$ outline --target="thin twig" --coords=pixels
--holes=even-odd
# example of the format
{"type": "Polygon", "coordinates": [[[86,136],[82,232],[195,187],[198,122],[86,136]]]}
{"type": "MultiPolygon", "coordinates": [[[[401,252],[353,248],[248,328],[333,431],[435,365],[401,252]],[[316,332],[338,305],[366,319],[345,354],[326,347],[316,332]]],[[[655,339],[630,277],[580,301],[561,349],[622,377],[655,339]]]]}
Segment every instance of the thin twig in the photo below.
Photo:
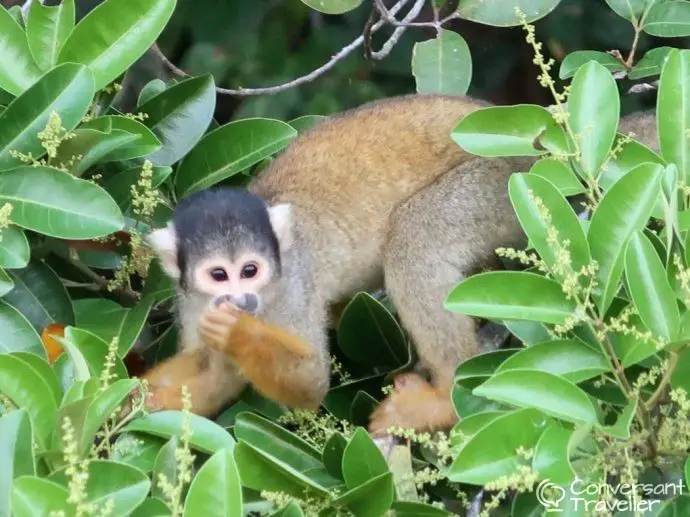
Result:
{"type": "MultiPolygon", "coordinates": [[[[359,47],[364,41],[364,35],[361,35],[343,48],[322,66],[305,75],[283,84],[271,87],[259,88],[249,88],[231,89],[216,87],[216,92],[220,94],[240,96],[265,95],[276,94],[312,81],[329,70],[359,47]]],[[[172,63],[163,53],[156,43],[150,48],[173,73],[181,77],[189,77],[189,74],[172,63]]],[[[388,11],[393,15],[399,11],[409,0],[400,0],[388,11]]],[[[387,23],[385,20],[381,20],[372,26],[371,31],[373,33],[387,23]]]]}
{"type": "MultiPolygon", "coordinates": [[[[372,59],[380,60],[388,56],[394,47],[407,29],[409,23],[418,16],[426,2],[426,0],[416,0],[412,7],[402,21],[402,25],[397,26],[393,33],[384,44],[379,51],[370,53],[372,59]]],[[[375,0],[378,7],[381,0],[375,0]]],[[[380,5],[385,9],[386,6],[380,5]]],[[[390,19],[394,19],[391,15],[390,19]]]]}
{"type": "MultiPolygon", "coordinates": [[[[436,28],[437,30],[441,29],[444,24],[454,19],[459,19],[460,17],[459,13],[455,12],[446,17],[441,20],[435,19],[437,20],[426,22],[421,22],[399,21],[394,16],[393,10],[388,10],[384,5],[382,0],[374,0],[374,3],[382,18],[384,20],[389,24],[398,27],[425,27],[436,28]]],[[[438,12],[434,12],[437,16],[438,12]]]]}
{"type": "Polygon", "coordinates": [[[666,370],[664,373],[656,390],[644,404],[646,410],[651,411],[663,396],[671,380],[679,359],[679,354],[675,352],[671,352],[669,362],[666,370]]]}

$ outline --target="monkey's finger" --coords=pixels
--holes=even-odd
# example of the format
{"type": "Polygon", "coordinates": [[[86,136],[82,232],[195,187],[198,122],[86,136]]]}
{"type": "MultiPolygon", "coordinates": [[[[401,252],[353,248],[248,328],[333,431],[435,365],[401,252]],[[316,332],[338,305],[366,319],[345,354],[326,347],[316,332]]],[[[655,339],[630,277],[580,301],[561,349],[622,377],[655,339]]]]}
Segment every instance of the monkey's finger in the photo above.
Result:
{"type": "Polygon", "coordinates": [[[202,320],[202,324],[205,320],[210,323],[228,326],[232,326],[236,324],[238,320],[237,317],[229,314],[217,312],[212,312],[207,314],[206,314],[202,320]]]}

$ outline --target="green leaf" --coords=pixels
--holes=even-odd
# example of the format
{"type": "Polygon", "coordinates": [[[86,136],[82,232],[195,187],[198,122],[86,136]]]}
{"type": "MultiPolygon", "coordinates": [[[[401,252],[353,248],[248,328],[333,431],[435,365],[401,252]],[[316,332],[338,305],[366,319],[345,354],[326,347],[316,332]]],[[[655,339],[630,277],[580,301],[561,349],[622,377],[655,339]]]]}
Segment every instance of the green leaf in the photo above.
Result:
{"type": "Polygon", "coordinates": [[[392,473],[388,472],[370,480],[343,494],[333,501],[335,505],[347,507],[350,512],[358,517],[378,517],[386,514],[394,499],[395,492],[393,477],[392,473]]]}
{"type": "Polygon", "coordinates": [[[162,143],[151,130],[145,125],[137,120],[127,117],[119,115],[110,115],[99,117],[82,124],[81,128],[89,128],[107,132],[111,130],[124,132],[137,136],[136,140],[121,147],[107,154],[107,161],[123,161],[140,157],[145,157],[158,150],[162,147],[162,143]]]}
{"type": "Polygon", "coordinates": [[[541,342],[550,340],[551,336],[543,325],[537,322],[512,320],[506,320],[502,322],[510,332],[524,343],[525,345],[530,346],[541,342]]]}
{"type": "Polygon", "coordinates": [[[118,343],[118,356],[125,357],[137,341],[147,321],[150,312],[154,304],[155,300],[153,296],[147,296],[142,299],[132,308],[127,313],[123,321],[118,343]]]}
{"type": "Polygon", "coordinates": [[[595,298],[600,311],[605,312],[616,293],[624,265],[624,252],[629,239],[634,232],[644,228],[660,193],[660,181],[663,171],[662,166],[651,164],[641,164],[618,180],[603,197],[593,214],[588,232],[588,238],[592,258],[598,262],[596,278],[599,286],[595,298]]]}
{"type": "Polygon", "coordinates": [[[23,230],[17,226],[11,225],[2,230],[2,238],[0,241],[0,268],[19,269],[24,267],[28,264],[30,256],[30,250],[27,238],[23,230]]]}
{"type": "Polygon", "coordinates": [[[675,164],[686,183],[690,177],[690,140],[687,135],[690,130],[690,51],[681,51],[675,50],[670,52],[661,74],[657,104],[657,123],[658,135],[662,157],[669,163],[675,164]]]}
{"type": "Polygon", "coordinates": [[[32,430],[30,420],[27,413],[24,409],[19,409],[0,417],[0,455],[3,459],[3,467],[0,471],[0,517],[10,517],[10,497],[12,490],[13,480],[21,476],[35,474],[35,459],[32,447],[32,430]]]}
{"type": "Polygon", "coordinates": [[[73,324],[74,320],[73,310],[70,299],[65,288],[57,275],[45,262],[37,261],[31,263],[26,268],[10,272],[16,288],[2,299],[19,310],[32,324],[36,330],[41,331],[50,323],[73,324]]]}
{"type": "Polygon", "coordinates": [[[576,272],[590,263],[590,254],[588,242],[582,226],[577,216],[568,202],[552,183],[531,173],[514,173],[509,180],[509,196],[522,227],[539,256],[550,266],[555,266],[559,260],[557,251],[549,241],[549,232],[552,227],[558,232],[559,245],[568,239],[571,262],[570,269],[557,277],[563,281],[570,272],[576,272]],[[543,211],[548,211],[549,220],[545,220],[543,211]],[[543,205],[542,209],[535,198],[539,199],[543,205]]]}
{"type": "Polygon", "coordinates": [[[358,7],[364,0],[302,0],[302,2],[311,8],[320,12],[333,15],[346,13],[358,7]]]}
{"type": "Polygon", "coordinates": [[[644,32],[653,36],[662,37],[677,37],[690,36],[690,3],[686,1],[664,1],[659,2],[652,6],[645,20],[643,27],[644,32]]]}
{"type": "Polygon", "coordinates": [[[502,319],[529,320],[557,324],[563,324],[569,316],[573,315],[576,308],[575,302],[566,298],[559,284],[553,280],[533,273],[513,271],[494,271],[475,275],[463,280],[452,290],[444,304],[445,308],[453,312],[491,319],[502,319]]]}
{"type": "Polygon", "coordinates": [[[654,335],[662,338],[667,341],[675,340],[680,324],[680,315],[674,292],[668,280],[665,267],[655,250],[650,240],[638,230],[630,238],[625,255],[625,273],[628,290],[637,312],[646,326],[654,335]]]}
{"type": "Polygon", "coordinates": [[[348,442],[344,436],[339,432],[335,431],[331,435],[326,442],[323,448],[322,457],[322,461],[328,473],[335,478],[339,478],[342,479],[342,460],[345,448],[348,442]]]}
{"type": "Polygon", "coordinates": [[[454,515],[445,510],[428,504],[418,502],[399,500],[395,500],[391,506],[392,511],[393,510],[396,517],[448,517],[454,515]]]}
{"type": "Polygon", "coordinates": [[[304,115],[288,122],[298,133],[302,133],[307,131],[323,120],[327,119],[327,116],[317,115],[304,115]]]}
{"type": "Polygon", "coordinates": [[[496,106],[479,109],[466,115],[453,129],[451,134],[452,140],[469,153],[485,157],[524,156],[538,156],[550,151],[565,151],[567,147],[564,131],[554,120],[550,112],[541,106],[531,105],[517,105],[515,106],[496,106]]]}
{"type": "Polygon", "coordinates": [[[452,443],[457,446],[466,441],[464,437],[470,438],[484,427],[497,418],[506,414],[506,412],[500,411],[484,411],[486,412],[477,413],[465,418],[463,418],[455,425],[454,430],[459,431],[463,435],[452,435],[451,438],[452,443]]]}
{"type": "MultiPolygon", "coordinates": [[[[231,435],[224,429],[208,419],[192,414],[189,419],[189,425],[193,433],[190,442],[191,446],[205,453],[212,454],[223,448],[233,449],[235,442],[231,435]]],[[[145,432],[157,436],[168,438],[174,435],[181,436],[184,414],[178,411],[167,410],[150,414],[135,420],[126,426],[122,431],[136,431],[145,432]]]]}
{"type": "Polygon", "coordinates": [[[3,37],[0,41],[0,89],[4,90],[17,97],[38,80],[41,75],[41,71],[31,55],[26,35],[22,27],[14,20],[12,16],[4,7],[0,6],[0,33],[3,37]]]}
{"type": "Polygon", "coordinates": [[[598,418],[597,411],[588,395],[576,385],[562,377],[542,371],[526,369],[522,370],[510,370],[498,372],[483,384],[473,390],[473,394],[520,407],[535,408],[545,413],[570,422],[579,423],[598,424],[598,418]]]}
{"type": "Polygon", "coordinates": [[[454,377],[456,382],[463,380],[480,377],[485,378],[490,377],[502,363],[515,354],[518,349],[500,349],[480,353],[464,360],[457,366],[454,377]]]}
{"type": "Polygon", "coordinates": [[[568,165],[562,161],[552,158],[543,158],[534,163],[529,173],[545,179],[551,182],[563,196],[571,196],[583,193],[585,189],[580,180],[568,165]]]}
{"type": "Polygon", "coordinates": [[[615,80],[607,69],[597,62],[589,62],[578,69],[571,83],[571,91],[568,97],[568,103],[569,123],[575,134],[579,136],[580,162],[583,172],[588,177],[596,177],[613,144],[618,126],[620,111],[620,100],[615,80]]]}
{"type": "Polygon", "coordinates": [[[93,73],[97,90],[101,89],[117,78],[139,59],[156,40],[171,17],[176,4],[175,0],[105,0],[88,13],[77,25],[67,39],[59,54],[59,62],[63,63],[68,62],[79,63],[89,66],[93,73]]]}
{"type": "MultiPolygon", "coordinates": [[[[124,214],[131,208],[131,187],[141,179],[142,165],[135,165],[120,172],[114,175],[103,183],[103,187],[105,188],[121,209],[124,214]]],[[[167,166],[165,167],[153,167],[151,182],[153,188],[157,188],[172,174],[172,167],[167,166]]]]}
{"type": "Polygon", "coordinates": [[[105,236],[122,229],[124,225],[124,219],[119,208],[106,191],[94,183],[76,178],[67,173],[51,167],[39,166],[21,166],[0,175],[0,203],[10,202],[14,207],[11,217],[13,222],[19,226],[50,236],[65,239],[87,239],[105,236]]]}
{"type": "Polygon", "coordinates": [[[636,21],[643,12],[650,0],[606,0],[606,2],[612,10],[613,10],[620,16],[630,21],[636,21]]]}
{"type": "Polygon", "coordinates": [[[203,516],[214,517],[243,517],[242,492],[238,470],[231,451],[227,449],[221,449],[214,454],[200,469],[190,485],[184,504],[184,516],[189,517],[203,516]]]}
{"type": "Polygon", "coordinates": [[[141,90],[138,97],[137,102],[137,106],[142,105],[156,95],[164,91],[167,87],[166,83],[163,80],[155,78],[148,82],[141,90]]]}
{"type": "Polygon", "coordinates": [[[593,377],[609,370],[609,365],[605,357],[599,352],[576,340],[555,340],[538,344],[522,350],[510,357],[498,367],[497,372],[520,369],[532,369],[546,372],[563,377],[574,384],[593,377]]]}
{"type": "Polygon", "coordinates": [[[40,357],[45,358],[46,354],[40,337],[31,323],[23,314],[4,300],[0,300],[0,327],[2,330],[0,337],[0,353],[23,351],[34,353],[40,357]]]}
{"type": "Polygon", "coordinates": [[[234,457],[241,476],[242,486],[257,490],[263,490],[283,492],[298,497],[304,497],[306,492],[323,497],[328,494],[328,490],[308,477],[281,460],[262,451],[246,442],[238,442],[234,449],[234,457]]]}
{"type": "MultiPolygon", "coordinates": [[[[622,144],[622,151],[615,156],[611,158],[605,163],[603,171],[599,179],[599,183],[604,190],[609,190],[616,181],[641,164],[647,162],[656,164],[665,165],[664,161],[661,157],[644,145],[636,141],[632,140],[622,144]]],[[[624,136],[619,134],[617,138],[621,138],[624,136]]],[[[619,145],[617,140],[615,145],[619,145]]]]}
{"type": "Polygon", "coordinates": [[[87,68],[73,63],[65,63],[50,70],[20,96],[13,100],[0,115],[0,171],[22,163],[19,159],[10,156],[10,151],[17,151],[25,154],[30,153],[36,158],[40,158],[45,152],[38,137],[38,132],[44,131],[52,112],[59,114],[62,127],[66,130],[72,130],[87,112],[94,95],[94,84],[92,75],[87,68]]]}
{"type": "Polygon", "coordinates": [[[173,435],[160,449],[156,457],[151,478],[153,481],[151,492],[152,496],[157,497],[165,498],[164,489],[160,482],[161,476],[164,476],[171,485],[175,486],[179,481],[176,456],[176,452],[180,441],[178,436],[173,435]]]}
{"type": "Polygon", "coordinates": [[[569,460],[569,447],[570,441],[573,435],[573,431],[556,425],[552,425],[547,428],[542,435],[537,443],[534,453],[532,464],[533,470],[539,474],[540,478],[549,480],[554,483],[559,484],[571,483],[575,477],[575,472],[569,460]]]}
{"type": "Polygon", "coordinates": [[[519,465],[524,464],[524,459],[516,452],[520,447],[531,449],[536,445],[546,425],[546,419],[542,413],[532,408],[510,412],[496,418],[478,431],[466,444],[458,454],[449,468],[447,476],[451,482],[481,485],[497,479],[503,476],[513,474],[519,465]]]}
{"type": "MultiPolygon", "coordinates": [[[[104,460],[92,460],[88,466],[88,480],[86,486],[87,502],[97,505],[101,508],[110,498],[114,504],[113,512],[108,515],[114,517],[125,517],[144,501],[149,491],[151,483],[145,474],[137,469],[125,464],[104,460]]],[[[49,479],[66,486],[68,481],[64,469],[51,475],[49,479]]]]}
{"type": "Polygon", "coordinates": [[[566,79],[572,77],[580,67],[591,61],[595,61],[600,64],[612,73],[620,72],[624,72],[626,69],[624,65],[610,54],[598,51],[575,51],[567,55],[562,62],[560,67],[559,74],[559,79],[566,79]]]}
{"type": "Polygon", "coordinates": [[[660,74],[669,54],[674,49],[671,47],[665,47],[653,48],[646,52],[640,61],[632,68],[628,74],[628,79],[635,80],[660,74]]]}
{"type": "Polygon", "coordinates": [[[628,440],[630,437],[630,428],[637,409],[637,398],[626,405],[626,406],[621,413],[615,424],[611,426],[599,426],[601,430],[612,436],[622,440],[628,440]]]}
{"type": "Polygon", "coordinates": [[[0,297],[1,297],[12,291],[14,288],[14,283],[12,279],[4,269],[0,268],[0,297]]]}
{"type": "MultiPolygon", "coordinates": [[[[94,378],[99,378],[104,367],[108,353],[108,344],[103,340],[94,334],[82,328],[77,328],[69,326],[65,328],[63,341],[69,341],[80,353],[86,363],[85,365],[88,370],[90,376],[94,378]]],[[[121,379],[128,377],[127,370],[120,357],[125,356],[117,356],[112,367],[110,373],[121,379]]]]}
{"type": "Polygon", "coordinates": [[[41,70],[48,70],[57,64],[58,55],[62,47],[75,25],[75,5],[74,0],[61,0],[60,4],[53,6],[46,6],[39,2],[31,2],[26,23],[26,36],[31,54],[41,70]]]}
{"type": "Polygon", "coordinates": [[[93,443],[96,433],[118,408],[122,406],[129,395],[140,382],[136,379],[119,379],[114,382],[104,391],[98,393],[89,406],[83,426],[82,433],[81,453],[86,454],[93,443]]]}
{"type": "Polygon", "coordinates": [[[21,360],[34,370],[45,382],[49,389],[43,394],[46,396],[51,396],[58,405],[63,395],[61,386],[57,377],[56,373],[48,362],[46,358],[26,351],[11,352],[13,356],[21,360]]]}
{"type": "Polygon", "coordinates": [[[75,508],[67,502],[69,494],[66,488],[46,479],[32,476],[23,476],[15,480],[12,490],[11,500],[13,517],[50,517],[51,512],[58,512],[62,511],[64,515],[75,515],[75,508]]]}
{"type": "Polygon", "coordinates": [[[12,400],[15,405],[27,411],[30,418],[37,442],[40,448],[45,450],[49,442],[50,436],[53,430],[54,421],[57,410],[57,405],[54,399],[45,394],[50,392],[50,388],[46,380],[26,362],[12,354],[0,354],[0,391],[12,400]]]}
{"type": "MultiPolygon", "coordinates": [[[[658,352],[655,342],[645,338],[641,338],[628,333],[612,332],[611,339],[615,351],[624,367],[628,367],[638,363],[657,353],[658,352]]],[[[628,326],[636,329],[640,335],[644,335],[646,328],[638,315],[632,315],[629,320],[628,326]]]]}
{"type": "Polygon", "coordinates": [[[412,56],[412,72],[416,82],[416,91],[421,94],[432,94],[465,95],[470,85],[472,74],[472,61],[469,48],[463,37],[457,33],[449,30],[441,29],[435,39],[415,43],[412,56]]]}
{"type": "Polygon", "coordinates": [[[166,443],[164,439],[146,434],[136,433],[120,433],[113,448],[112,460],[128,464],[141,470],[148,473],[153,470],[157,455],[164,444],[166,443]]]}
{"type": "Polygon", "coordinates": [[[527,22],[532,22],[546,16],[559,4],[560,0],[512,0],[508,6],[505,0],[463,0],[458,6],[457,11],[462,18],[480,23],[485,25],[505,27],[520,25],[522,22],[515,9],[519,9],[523,13],[527,22]]]}
{"type": "Polygon", "coordinates": [[[144,122],[154,133],[162,143],[163,147],[148,157],[153,165],[166,166],[174,164],[189,152],[199,141],[206,131],[212,119],[216,103],[216,95],[213,77],[208,74],[203,76],[186,79],[158,94],[139,107],[138,111],[148,115],[144,122]]]}
{"type": "Polygon", "coordinates": [[[117,152],[121,149],[133,144],[139,136],[126,132],[117,130],[99,131],[92,129],[86,129],[82,126],[74,131],[74,137],[61,143],[59,147],[54,163],[71,163],[69,172],[73,175],[79,177],[95,164],[110,161],[110,155],[117,152]]]}
{"type": "Polygon", "coordinates": [[[230,122],[208,133],[181,162],[176,175],[176,190],[179,197],[207,188],[255,164],[282,149],[297,136],[297,131],[288,124],[278,120],[253,118],[230,122]]]}
{"type": "Polygon", "coordinates": [[[170,517],[171,513],[170,510],[164,501],[158,498],[148,498],[131,513],[129,517],[170,517]]]}
{"type": "Polygon", "coordinates": [[[389,472],[388,466],[386,460],[367,432],[363,428],[358,427],[346,447],[343,455],[342,466],[342,473],[347,486],[350,489],[360,486],[375,478],[389,472]]]}
{"type": "Polygon", "coordinates": [[[361,292],[353,297],[342,312],[338,325],[337,332],[338,347],[348,359],[372,367],[378,367],[392,369],[406,365],[409,360],[409,353],[407,340],[403,331],[395,318],[383,304],[367,293],[361,292]]]}

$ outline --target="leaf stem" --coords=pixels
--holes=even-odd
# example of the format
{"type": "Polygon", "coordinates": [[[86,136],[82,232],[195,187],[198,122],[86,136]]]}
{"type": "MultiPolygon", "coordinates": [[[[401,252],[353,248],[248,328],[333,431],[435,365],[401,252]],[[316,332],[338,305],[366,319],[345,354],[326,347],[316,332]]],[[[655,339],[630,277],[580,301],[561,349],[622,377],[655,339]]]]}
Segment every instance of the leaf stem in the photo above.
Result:
{"type": "Polygon", "coordinates": [[[679,360],[679,354],[676,352],[671,352],[669,362],[657,388],[647,401],[644,404],[645,409],[648,411],[652,409],[659,401],[665,393],[666,389],[670,383],[671,379],[679,360]]]}

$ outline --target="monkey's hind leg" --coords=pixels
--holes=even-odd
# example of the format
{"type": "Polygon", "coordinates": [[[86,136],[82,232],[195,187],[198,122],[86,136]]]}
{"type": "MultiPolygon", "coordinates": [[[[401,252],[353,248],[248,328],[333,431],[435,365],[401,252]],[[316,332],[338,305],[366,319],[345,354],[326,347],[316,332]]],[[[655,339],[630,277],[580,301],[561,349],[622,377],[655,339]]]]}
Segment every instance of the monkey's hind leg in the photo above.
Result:
{"type": "Polygon", "coordinates": [[[468,316],[452,313],[444,308],[444,302],[457,283],[483,266],[498,263],[494,251],[498,246],[512,246],[521,242],[522,234],[507,195],[507,181],[511,172],[521,170],[520,164],[510,160],[474,160],[444,176],[400,205],[393,214],[384,259],[384,268],[386,287],[403,325],[410,335],[422,364],[431,373],[431,383],[417,374],[409,373],[396,379],[393,393],[386,398],[372,415],[369,429],[374,436],[385,435],[392,426],[424,431],[447,429],[458,420],[450,398],[457,365],[480,351],[474,319],[468,316]]]}

